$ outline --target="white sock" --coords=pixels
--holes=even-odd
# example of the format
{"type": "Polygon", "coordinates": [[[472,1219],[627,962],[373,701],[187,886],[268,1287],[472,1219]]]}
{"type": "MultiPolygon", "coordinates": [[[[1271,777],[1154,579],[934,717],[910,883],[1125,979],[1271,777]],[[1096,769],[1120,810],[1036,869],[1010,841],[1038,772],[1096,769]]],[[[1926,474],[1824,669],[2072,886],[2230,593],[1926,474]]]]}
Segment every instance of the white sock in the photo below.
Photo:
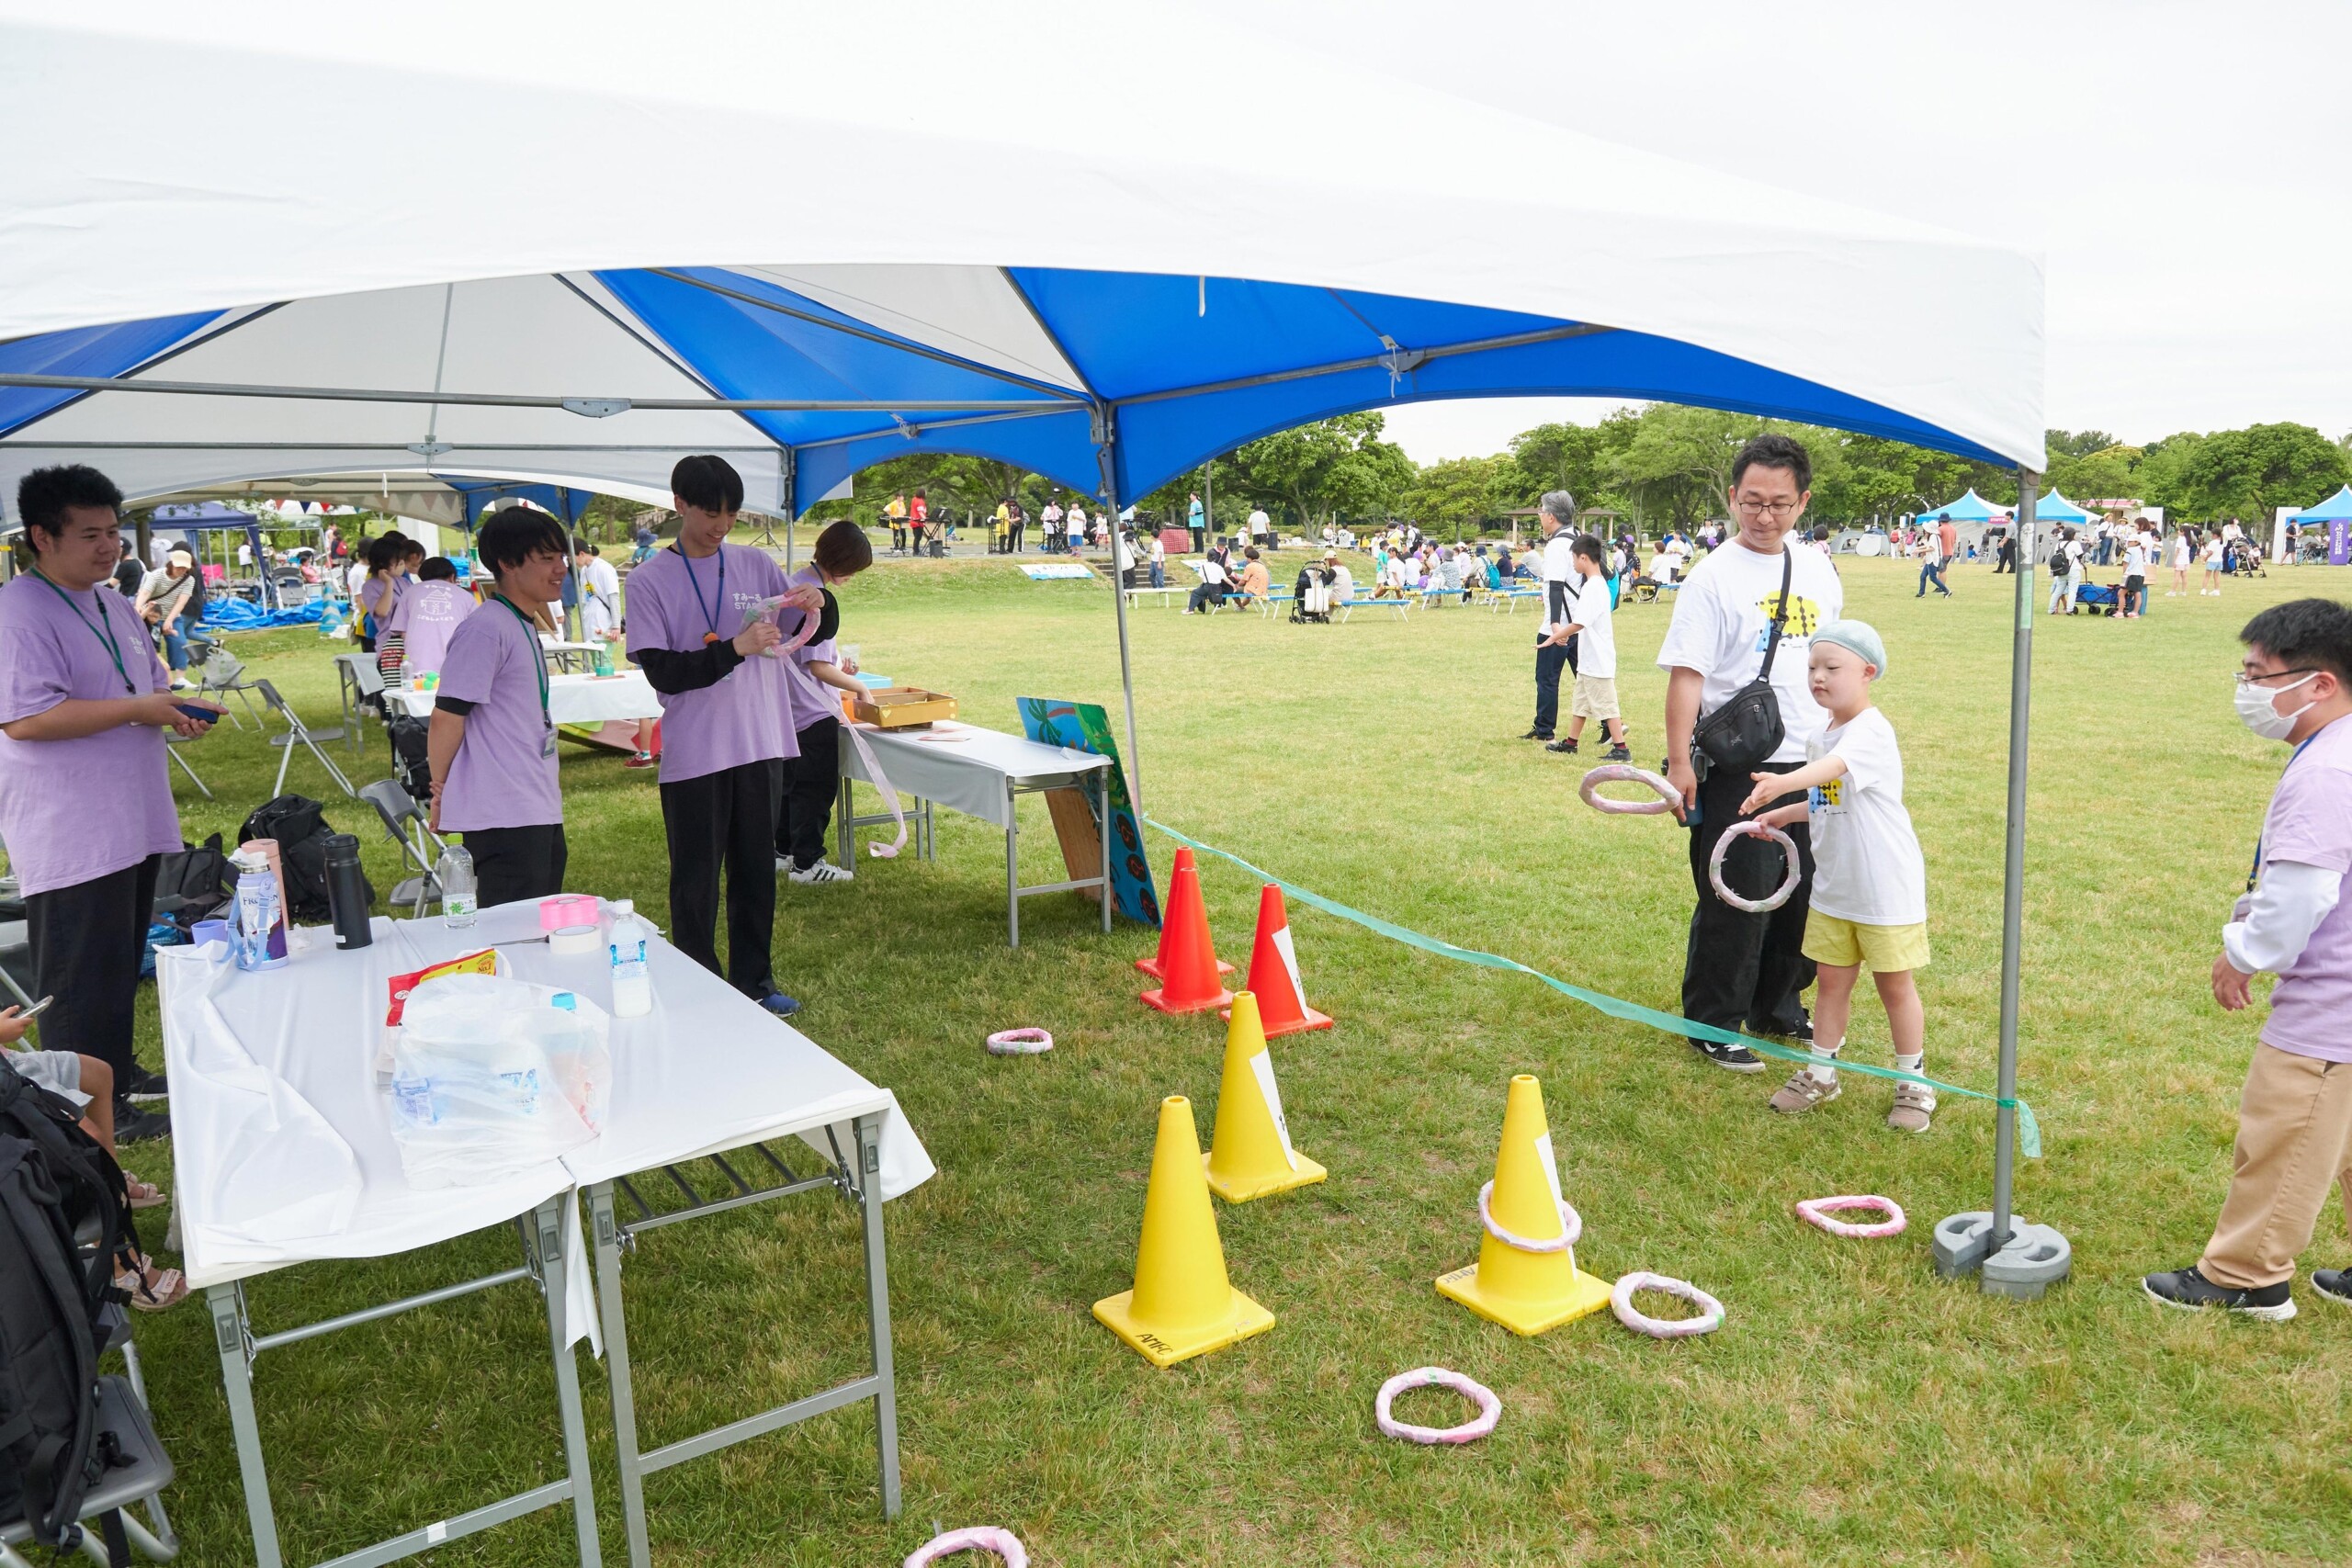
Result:
{"type": "Polygon", "coordinates": [[[1812,1059],[1808,1069],[1816,1082],[1826,1085],[1837,1082],[1835,1062],[1842,1044],[1842,1041],[1825,1049],[1816,1043],[1810,1053],[1812,1059]]]}
{"type": "Polygon", "coordinates": [[[1893,1060],[1897,1070],[1915,1074],[1920,1071],[1924,1056],[1924,1051],[1911,1055],[1896,1054],[1893,1060]]]}

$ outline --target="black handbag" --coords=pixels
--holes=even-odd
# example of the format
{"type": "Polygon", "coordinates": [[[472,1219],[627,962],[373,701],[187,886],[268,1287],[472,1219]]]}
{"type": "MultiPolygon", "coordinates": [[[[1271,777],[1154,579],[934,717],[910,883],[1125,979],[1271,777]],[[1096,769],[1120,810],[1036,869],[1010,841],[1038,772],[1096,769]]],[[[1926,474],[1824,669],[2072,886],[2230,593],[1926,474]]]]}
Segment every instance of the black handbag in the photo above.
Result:
{"type": "Polygon", "coordinates": [[[1757,679],[1744,686],[1695,727],[1692,737],[1693,770],[1703,776],[1713,768],[1723,768],[1745,774],[1770,758],[1785,739],[1784,722],[1770,677],[1786,616],[1792,577],[1793,553],[1783,544],[1783,576],[1764,659],[1757,679]]]}

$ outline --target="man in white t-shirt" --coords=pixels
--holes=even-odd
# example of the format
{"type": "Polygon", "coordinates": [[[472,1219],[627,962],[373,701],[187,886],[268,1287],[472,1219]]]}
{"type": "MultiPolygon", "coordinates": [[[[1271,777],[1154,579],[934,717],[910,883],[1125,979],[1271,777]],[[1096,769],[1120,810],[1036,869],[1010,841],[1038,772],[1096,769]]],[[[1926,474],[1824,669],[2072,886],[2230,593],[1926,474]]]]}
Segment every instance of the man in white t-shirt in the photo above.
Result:
{"type": "Polygon", "coordinates": [[[1247,525],[1252,542],[1263,546],[1268,537],[1271,523],[1268,515],[1261,507],[1253,507],[1247,518],[1247,525]]]}
{"type": "MultiPolygon", "coordinates": [[[[1814,628],[1843,615],[1842,588],[1831,561],[1815,550],[1790,547],[1809,498],[1811,458],[1800,442],[1769,433],[1750,440],[1735,459],[1729,502],[1738,532],[1692,568],[1679,594],[1657,663],[1669,674],[1665,719],[1668,777],[1679,794],[1696,896],[1681,994],[1685,1017],[1721,1028],[1811,1040],[1811,1025],[1801,998],[1815,967],[1802,953],[1814,867],[1807,830],[1802,822],[1787,830],[1799,848],[1801,884],[1780,908],[1758,915],[1736,909],[1715,896],[1707,867],[1716,841],[1739,817],[1756,768],[1784,773],[1801,766],[1826,720],[1808,687],[1807,659],[1814,628]],[[1713,766],[1702,781],[1693,769],[1692,739],[1698,725],[1760,675],[1777,612],[1781,629],[1769,676],[1783,731],[1780,746],[1747,767],[1713,766]]],[[[1725,885],[1746,897],[1760,897],[1781,879],[1781,852],[1769,840],[1745,837],[1725,855],[1725,885]]],[[[1747,1047],[1693,1039],[1690,1043],[1713,1064],[1742,1072],[1760,1071],[1764,1064],[1747,1047]]]]}
{"type": "Polygon", "coordinates": [[[619,579],[614,565],[602,558],[583,537],[574,540],[575,564],[579,579],[582,637],[590,642],[616,640],[619,635],[620,616],[619,579]]]}
{"type": "Polygon", "coordinates": [[[1542,549],[1544,616],[1536,646],[1536,703],[1532,727],[1522,738],[1547,743],[1555,739],[1561,671],[1576,670],[1572,604],[1577,577],[1573,563],[1573,536],[1566,531],[1575,515],[1575,502],[1570,492],[1563,490],[1545,492],[1539,501],[1538,518],[1544,542],[1542,549]]]}
{"type": "Polygon", "coordinates": [[[1571,547],[1577,587],[1569,613],[1577,657],[1568,735],[1546,747],[1550,751],[1575,754],[1587,719],[1600,720],[1611,747],[1601,760],[1609,763],[1629,762],[1632,756],[1624,742],[1621,713],[1616,693],[1617,655],[1614,641],[1611,578],[1601,562],[1611,548],[1593,535],[1577,536],[1571,547]]]}

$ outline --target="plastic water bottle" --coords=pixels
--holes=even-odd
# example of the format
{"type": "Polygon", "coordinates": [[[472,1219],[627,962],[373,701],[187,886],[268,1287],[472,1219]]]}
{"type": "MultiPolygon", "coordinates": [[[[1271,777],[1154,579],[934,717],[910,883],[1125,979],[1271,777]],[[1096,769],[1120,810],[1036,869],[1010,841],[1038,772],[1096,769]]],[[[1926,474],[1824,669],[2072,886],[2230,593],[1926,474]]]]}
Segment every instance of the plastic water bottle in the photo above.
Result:
{"type": "Polygon", "coordinates": [[[469,852],[462,845],[445,846],[436,864],[435,877],[441,890],[442,903],[446,925],[452,928],[469,928],[475,924],[477,912],[477,893],[475,869],[469,852]]]}
{"type": "Polygon", "coordinates": [[[280,967],[288,962],[284,942],[283,913],[276,877],[261,857],[241,851],[230,858],[239,874],[234,895],[233,957],[239,968],[251,971],[280,967]]]}
{"type": "Polygon", "coordinates": [[[647,958],[648,931],[634,915],[632,900],[615,900],[615,913],[609,940],[613,1010],[616,1018],[642,1017],[651,1011],[652,998],[647,958]]]}

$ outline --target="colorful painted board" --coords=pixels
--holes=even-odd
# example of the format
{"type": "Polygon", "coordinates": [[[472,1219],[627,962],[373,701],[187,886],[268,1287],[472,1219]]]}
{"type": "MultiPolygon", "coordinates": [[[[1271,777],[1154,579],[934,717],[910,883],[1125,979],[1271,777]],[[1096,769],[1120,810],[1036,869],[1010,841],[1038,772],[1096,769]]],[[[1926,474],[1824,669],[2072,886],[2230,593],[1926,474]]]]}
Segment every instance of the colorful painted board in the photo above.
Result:
{"type": "Polygon", "coordinates": [[[1161,918],[1150,868],[1121,761],[1105,709],[1102,705],[1032,697],[1016,698],[1026,738],[1041,743],[1062,746],[1111,759],[1110,795],[1114,857],[1113,876],[1114,905],[1121,914],[1157,929],[1161,918]]]}

